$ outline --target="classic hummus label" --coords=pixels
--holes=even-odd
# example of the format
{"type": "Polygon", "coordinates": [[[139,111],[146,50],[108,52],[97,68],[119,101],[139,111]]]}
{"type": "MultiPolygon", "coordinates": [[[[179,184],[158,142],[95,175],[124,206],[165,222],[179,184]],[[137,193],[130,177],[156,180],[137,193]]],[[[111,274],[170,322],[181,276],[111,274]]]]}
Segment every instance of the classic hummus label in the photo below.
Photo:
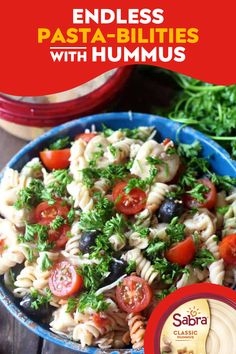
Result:
{"type": "Polygon", "coordinates": [[[211,318],[209,304],[207,300],[203,299],[197,299],[185,303],[174,310],[166,321],[162,329],[160,345],[160,351],[162,354],[166,353],[177,354],[208,354],[206,350],[206,344],[211,324],[211,318]]]}

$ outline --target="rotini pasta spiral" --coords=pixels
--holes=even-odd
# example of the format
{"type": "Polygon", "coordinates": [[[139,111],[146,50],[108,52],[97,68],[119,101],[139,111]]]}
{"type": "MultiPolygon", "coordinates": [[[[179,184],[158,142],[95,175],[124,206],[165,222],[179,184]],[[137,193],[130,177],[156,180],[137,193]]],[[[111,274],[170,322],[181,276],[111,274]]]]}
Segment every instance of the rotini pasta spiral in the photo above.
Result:
{"type": "Polygon", "coordinates": [[[185,218],[183,222],[186,226],[185,230],[187,234],[195,232],[193,231],[198,231],[199,233],[200,238],[202,241],[206,241],[209,237],[215,234],[216,228],[216,219],[214,215],[207,210],[205,209],[199,209],[199,211],[192,216],[187,214],[186,220],[185,218]]]}
{"type": "Polygon", "coordinates": [[[3,247],[3,251],[0,254],[0,275],[4,274],[7,271],[12,267],[13,267],[17,264],[21,264],[24,260],[25,258],[24,249],[17,243],[18,233],[14,225],[9,221],[4,219],[0,219],[0,240],[3,247]]]}
{"type": "Polygon", "coordinates": [[[151,264],[151,262],[146,259],[138,248],[134,248],[126,253],[123,257],[127,262],[131,261],[135,261],[136,263],[136,270],[137,274],[141,276],[144,279],[150,284],[152,284],[159,276],[159,274],[154,268],[151,264]]]}
{"type": "Polygon", "coordinates": [[[42,170],[43,176],[43,182],[46,187],[47,187],[51,184],[55,183],[56,181],[56,179],[51,171],[51,173],[48,173],[46,169],[43,168],[42,170]]]}
{"type": "Polygon", "coordinates": [[[28,186],[30,183],[32,179],[32,178],[22,175],[16,170],[10,169],[12,168],[7,168],[4,173],[0,184],[0,191],[3,192],[12,189],[17,188],[17,192],[18,191],[28,186]]]}
{"type": "Polygon", "coordinates": [[[67,185],[67,187],[68,193],[71,195],[74,201],[74,207],[76,208],[80,207],[83,211],[87,211],[92,209],[94,204],[93,199],[90,195],[90,192],[88,188],[84,185],[82,183],[74,181],[67,185]]]}
{"type": "Polygon", "coordinates": [[[89,141],[89,142],[86,147],[84,155],[87,162],[94,160],[96,157],[96,163],[97,167],[102,168],[103,168],[109,165],[109,161],[104,155],[109,144],[108,140],[104,137],[100,135],[98,135],[89,141]]]}
{"type": "Polygon", "coordinates": [[[210,264],[209,269],[209,279],[211,283],[221,285],[223,284],[223,282],[225,274],[224,263],[223,259],[220,259],[210,264]]]}
{"type": "Polygon", "coordinates": [[[44,291],[47,287],[48,289],[48,283],[50,275],[50,268],[45,270],[43,268],[43,263],[46,256],[51,263],[51,267],[57,261],[59,257],[59,253],[57,252],[48,252],[44,251],[46,252],[40,252],[38,258],[36,262],[35,272],[34,275],[35,275],[35,279],[33,282],[33,287],[38,290],[44,291]]]}
{"type": "Polygon", "coordinates": [[[125,134],[120,130],[116,130],[118,131],[114,131],[108,138],[107,136],[107,141],[111,144],[117,143],[118,142],[124,139],[125,138],[125,134]]]}
{"type": "Polygon", "coordinates": [[[25,266],[17,277],[15,283],[14,281],[15,288],[13,292],[16,297],[20,297],[21,298],[30,293],[31,289],[33,286],[33,282],[35,281],[36,277],[35,273],[36,265],[34,264],[32,265],[27,262],[26,261],[26,266],[25,266]]]}
{"type": "Polygon", "coordinates": [[[226,192],[224,191],[222,191],[217,193],[217,199],[215,209],[216,220],[217,220],[216,226],[217,230],[221,229],[223,224],[224,218],[224,216],[218,210],[218,208],[226,207],[227,205],[226,196],[226,192]]]}
{"type": "Polygon", "coordinates": [[[219,252],[218,239],[216,235],[213,235],[207,239],[205,244],[207,249],[213,254],[216,259],[219,259],[219,252]]]}
{"type": "Polygon", "coordinates": [[[147,247],[149,243],[149,239],[146,237],[141,237],[139,232],[131,232],[128,236],[129,245],[132,247],[142,249],[148,248],[147,247]]]}
{"type": "Polygon", "coordinates": [[[168,239],[168,235],[167,235],[166,231],[168,224],[164,223],[161,223],[154,227],[149,228],[149,238],[151,239],[155,239],[157,238],[161,240],[166,240],[168,239]]]}
{"type": "Polygon", "coordinates": [[[42,169],[43,171],[43,166],[39,158],[37,157],[35,157],[27,163],[26,164],[21,171],[21,176],[29,177],[38,179],[41,178],[42,178],[43,174],[42,169]]]}
{"type": "Polygon", "coordinates": [[[100,348],[104,350],[107,349],[111,349],[109,348],[113,347],[114,341],[115,332],[113,331],[111,331],[94,341],[93,345],[96,345],[100,348]]]}
{"type": "Polygon", "coordinates": [[[135,159],[135,158],[137,155],[142,146],[142,143],[138,143],[136,142],[132,144],[131,143],[130,150],[130,159],[133,159],[131,160],[135,159]]]}
{"type": "Polygon", "coordinates": [[[76,325],[76,321],[75,321],[72,313],[67,312],[67,304],[64,305],[55,310],[52,315],[53,319],[50,323],[50,327],[53,332],[65,335],[72,335],[74,329],[76,325]]]}
{"type": "Polygon", "coordinates": [[[81,234],[77,234],[69,238],[66,244],[65,248],[65,252],[72,256],[78,255],[79,251],[80,253],[79,245],[79,241],[81,237],[81,234]]]}
{"type": "Polygon", "coordinates": [[[109,241],[112,246],[112,247],[115,251],[119,251],[123,249],[126,245],[126,239],[125,235],[117,234],[113,234],[113,235],[109,237],[109,241]]]}
{"type": "Polygon", "coordinates": [[[224,217],[224,221],[222,235],[225,236],[229,234],[231,234],[236,233],[236,201],[230,205],[228,210],[225,214],[224,217]]]}
{"type": "Polygon", "coordinates": [[[180,162],[179,157],[177,154],[170,155],[166,153],[164,146],[160,144],[153,140],[148,140],[143,144],[141,149],[138,152],[135,159],[131,169],[131,173],[136,175],[142,178],[146,178],[149,176],[150,166],[147,160],[148,156],[149,157],[159,158],[158,159],[163,162],[159,164],[156,167],[158,170],[155,181],[164,183],[172,180],[176,174],[179,167],[180,162]]]}
{"type": "Polygon", "coordinates": [[[0,188],[1,197],[0,202],[0,214],[5,218],[12,222],[12,223],[18,227],[23,227],[27,221],[30,221],[32,217],[32,211],[25,209],[16,209],[14,205],[17,201],[20,190],[28,186],[32,179],[23,175],[20,175],[19,172],[8,168],[5,172],[1,181],[0,188]]]}
{"type": "Polygon", "coordinates": [[[107,179],[102,178],[97,181],[95,181],[94,186],[92,188],[92,192],[99,192],[103,195],[105,195],[109,189],[110,187],[109,181],[105,180],[107,179]]]}
{"type": "Polygon", "coordinates": [[[81,181],[82,177],[81,172],[81,170],[87,167],[88,166],[88,162],[86,160],[84,156],[86,146],[86,142],[85,141],[81,139],[77,139],[72,145],[71,149],[70,150],[70,171],[75,181],[81,181]]]}
{"type": "Polygon", "coordinates": [[[158,183],[157,181],[151,188],[149,193],[148,194],[147,200],[146,207],[153,212],[154,212],[158,209],[165,197],[169,190],[169,186],[163,183],[158,183]]]}
{"type": "Polygon", "coordinates": [[[134,141],[133,139],[125,138],[125,139],[115,143],[110,146],[108,146],[107,150],[105,153],[105,157],[108,159],[109,163],[120,163],[124,161],[129,157],[130,153],[130,148],[134,141]]]}
{"type": "Polygon", "coordinates": [[[144,337],[146,325],[146,321],[144,317],[139,313],[135,314],[134,313],[130,313],[127,317],[130,334],[131,341],[133,348],[138,350],[144,347],[144,337]]]}
{"type": "Polygon", "coordinates": [[[72,337],[74,341],[76,341],[80,342],[82,347],[85,347],[86,345],[91,346],[95,340],[96,340],[100,337],[105,335],[108,332],[112,330],[110,323],[103,327],[99,326],[91,319],[87,321],[87,322],[76,325],[73,331],[72,337]]]}
{"type": "Polygon", "coordinates": [[[150,226],[152,217],[152,213],[147,209],[144,209],[143,211],[135,215],[135,225],[138,226],[146,228],[150,226]]]}

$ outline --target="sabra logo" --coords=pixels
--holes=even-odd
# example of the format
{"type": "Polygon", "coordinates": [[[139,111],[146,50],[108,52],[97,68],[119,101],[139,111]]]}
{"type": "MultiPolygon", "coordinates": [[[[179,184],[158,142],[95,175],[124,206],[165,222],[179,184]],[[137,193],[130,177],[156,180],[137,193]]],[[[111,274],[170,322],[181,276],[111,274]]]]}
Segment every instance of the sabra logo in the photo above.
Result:
{"type": "Polygon", "coordinates": [[[193,308],[189,308],[189,309],[186,316],[184,316],[179,313],[175,313],[173,316],[173,324],[175,327],[179,327],[182,325],[192,326],[199,325],[207,325],[207,317],[203,316],[200,316],[201,314],[199,310],[199,308],[195,308],[195,305],[193,308]]]}

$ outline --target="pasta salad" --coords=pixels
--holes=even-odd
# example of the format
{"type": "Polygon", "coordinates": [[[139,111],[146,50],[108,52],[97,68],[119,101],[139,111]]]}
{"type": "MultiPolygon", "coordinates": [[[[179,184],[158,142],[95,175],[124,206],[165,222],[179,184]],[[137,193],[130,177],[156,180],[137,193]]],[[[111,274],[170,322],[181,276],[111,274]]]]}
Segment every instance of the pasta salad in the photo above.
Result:
{"type": "Polygon", "coordinates": [[[52,331],[80,343],[82,347],[94,345],[103,349],[132,347],[140,350],[143,346],[146,323],[155,306],[168,294],[186,285],[201,282],[207,282],[234,287],[236,282],[236,199],[235,178],[216,175],[211,169],[208,161],[201,156],[201,145],[197,141],[190,145],[184,144],[175,145],[168,137],[161,142],[155,140],[156,131],[152,127],[112,130],[104,126],[101,132],[87,130],[74,138],[64,137],[52,143],[24,166],[20,172],[12,169],[5,170],[0,186],[0,272],[8,289],[13,293],[25,313],[48,324],[52,331]]]}

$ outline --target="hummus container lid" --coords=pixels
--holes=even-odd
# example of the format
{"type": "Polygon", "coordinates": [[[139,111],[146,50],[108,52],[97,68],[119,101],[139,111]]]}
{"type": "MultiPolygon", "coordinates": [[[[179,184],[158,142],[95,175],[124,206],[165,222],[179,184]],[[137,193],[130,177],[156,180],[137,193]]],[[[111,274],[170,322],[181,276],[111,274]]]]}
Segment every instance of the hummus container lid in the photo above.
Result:
{"type": "MultiPolygon", "coordinates": [[[[107,72],[89,81],[84,84],[67,91],[45,96],[38,96],[34,97],[28,96],[16,96],[0,94],[0,124],[4,129],[9,130],[12,134],[21,135],[19,126],[36,128],[39,131],[58,125],[78,117],[100,111],[105,108],[107,104],[111,102],[123,87],[129,77],[133,67],[131,66],[126,66],[121,68],[117,68],[107,72]],[[16,127],[17,132],[11,131],[16,127]]],[[[23,139],[28,137],[21,136],[23,139]]]]}

